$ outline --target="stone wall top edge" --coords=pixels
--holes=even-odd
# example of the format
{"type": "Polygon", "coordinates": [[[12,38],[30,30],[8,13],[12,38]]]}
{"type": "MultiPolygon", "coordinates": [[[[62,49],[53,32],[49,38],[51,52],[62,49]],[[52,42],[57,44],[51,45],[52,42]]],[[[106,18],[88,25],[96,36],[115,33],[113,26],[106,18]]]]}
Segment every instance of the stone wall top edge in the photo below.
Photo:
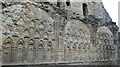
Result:
{"type": "MultiPolygon", "coordinates": [[[[57,2],[57,0],[0,0],[0,2],[57,2]]],[[[103,2],[100,0],[70,0],[70,2],[103,2]]],[[[66,2],[66,0],[58,0],[59,3],[59,1],[62,2],[66,2]]]]}

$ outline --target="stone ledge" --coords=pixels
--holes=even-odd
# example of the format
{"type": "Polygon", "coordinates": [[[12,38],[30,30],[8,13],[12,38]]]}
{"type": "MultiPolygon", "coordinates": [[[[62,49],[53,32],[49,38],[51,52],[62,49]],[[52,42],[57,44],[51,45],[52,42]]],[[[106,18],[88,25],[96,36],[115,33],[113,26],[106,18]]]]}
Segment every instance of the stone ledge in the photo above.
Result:
{"type": "Polygon", "coordinates": [[[22,65],[24,66],[20,65],[11,65],[13,66],[9,65],[5,65],[1,67],[120,67],[117,65],[53,65],[49,64],[47,65],[22,65]]]}

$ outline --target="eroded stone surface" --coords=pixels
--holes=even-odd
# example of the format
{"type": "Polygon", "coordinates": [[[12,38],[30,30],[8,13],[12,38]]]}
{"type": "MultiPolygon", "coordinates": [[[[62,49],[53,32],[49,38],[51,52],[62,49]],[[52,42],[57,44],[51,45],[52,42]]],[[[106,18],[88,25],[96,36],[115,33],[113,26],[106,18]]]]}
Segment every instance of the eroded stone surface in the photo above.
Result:
{"type": "Polygon", "coordinates": [[[58,8],[57,3],[49,2],[40,2],[32,1],[26,2],[20,1],[22,2],[1,2],[2,8],[2,25],[1,23],[2,29],[2,36],[3,44],[1,45],[2,49],[2,61],[3,65],[12,64],[19,65],[30,64],[59,63],[67,63],[74,62],[88,64],[93,63],[106,64],[107,61],[110,64],[117,65],[118,55],[117,56],[118,47],[117,49],[118,43],[117,38],[118,28],[115,23],[116,22],[113,22],[104,8],[102,2],[72,2],[69,6],[64,3],[60,3],[59,7],[58,8]],[[82,5],[84,3],[86,6],[82,5]],[[100,62],[104,62],[105,63],[100,63],[100,62]]]}

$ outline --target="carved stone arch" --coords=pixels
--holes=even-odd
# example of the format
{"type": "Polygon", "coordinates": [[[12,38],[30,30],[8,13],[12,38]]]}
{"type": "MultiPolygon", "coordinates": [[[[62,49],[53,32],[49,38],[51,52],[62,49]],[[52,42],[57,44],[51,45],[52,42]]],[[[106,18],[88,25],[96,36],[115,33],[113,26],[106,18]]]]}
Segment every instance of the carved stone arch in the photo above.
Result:
{"type": "Polygon", "coordinates": [[[13,45],[13,40],[9,37],[8,37],[4,40],[3,45],[3,49],[5,47],[12,48],[14,44],[13,45]],[[8,44],[9,42],[9,46],[8,44]]]}
{"type": "Polygon", "coordinates": [[[71,35],[74,36],[76,35],[76,33],[75,29],[72,28],[71,31],[71,35]]]}
{"type": "Polygon", "coordinates": [[[102,32],[107,33],[110,35],[114,35],[113,34],[108,27],[104,26],[102,26],[98,28],[97,31],[97,32],[104,33],[102,32]]]}
{"type": "Polygon", "coordinates": [[[53,29],[53,24],[51,23],[48,24],[48,29],[51,30],[53,29]]]}
{"type": "Polygon", "coordinates": [[[22,49],[24,48],[24,41],[21,37],[17,42],[17,48],[21,50],[22,49]]]}
{"type": "Polygon", "coordinates": [[[80,45],[79,43],[77,48],[79,52],[81,49],[81,44],[80,45]]]}
{"type": "Polygon", "coordinates": [[[104,33],[100,33],[101,40],[102,39],[106,38],[104,37],[104,33]]]}
{"type": "Polygon", "coordinates": [[[48,23],[48,25],[47,30],[49,35],[51,36],[54,31],[53,23],[48,23]]]}
{"type": "Polygon", "coordinates": [[[45,26],[44,22],[41,22],[39,25],[39,29],[41,30],[45,30],[45,26]]]}
{"type": "Polygon", "coordinates": [[[33,39],[30,39],[28,43],[28,48],[27,55],[27,59],[28,63],[33,63],[35,59],[36,55],[35,54],[35,45],[36,47],[35,42],[33,39]]]}
{"type": "Polygon", "coordinates": [[[12,32],[17,33],[19,33],[19,29],[17,27],[13,27],[12,32]]]}
{"type": "Polygon", "coordinates": [[[74,44],[78,43],[77,36],[75,35],[74,39],[73,37],[74,41],[74,44]]]}
{"type": "Polygon", "coordinates": [[[36,28],[39,28],[39,25],[41,21],[40,19],[35,19],[34,22],[35,20],[36,28]]]}
{"type": "Polygon", "coordinates": [[[29,26],[33,28],[35,28],[36,25],[34,20],[32,20],[29,22],[29,26]]]}
{"type": "Polygon", "coordinates": [[[28,28],[26,28],[23,32],[23,36],[26,37],[28,37],[29,38],[31,34],[28,28]]]}
{"type": "Polygon", "coordinates": [[[100,27],[99,27],[97,31],[97,36],[98,34],[101,39],[105,39],[114,35],[112,33],[110,30],[110,29],[104,26],[100,27]]]}
{"type": "Polygon", "coordinates": [[[108,39],[107,38],[106,34],[108,33],[102,33],[104,39],[108,39]]]}
{"type": "Polygon", "coordinates": [[[34,39],[39,39],[40,38],[40,34],[38,30],[35,30],[33,36],[34,34],[34,39]]]}
{"type": "Polygon", "coordinates": [[[42,35],[44,36],[44,40],[48,40],[49,36],[47,32],[46,32],[42,35]]]}
{"type": "Polygon", "coordinates": [[[77,48],[77,44],[75,43],[74,42],[71,46],[71,48],[69,54],[70,52],[69,56],[70,54],[69,59],[71,61],[76,61],[77,59],[76,58],[78,53],[77,48]]]}
{"type": "Polygon", "coordinates": [[[53,52],[53,43],[51,41],[47,41],[46,48],[47,52],[46,50],[46,56],[47,56],[46,60],[49,62],[53,61],[52,60],[53,52]]]}
{"type": "MultiPolygon", "coordinates": [[[[67,31],[68,31],[68,28],[70,28],[71,31],[71,33],[69,34],[69,37],[72,37],[72,39],[71,38],[68,38],[68,40],[65,41],[69,43],[70,40],[72,43],[70,43],[70,45],[74,45],[74,43],[76,43],[76,40],[75,39],[79,39],[77,41],[78,44],[80,44],[80,46],[84,46],[84,44],[88,44],[91,43],[90,41],[92,40],[90,38],[92,37],[90,36],[91,33],[90,33],[90,30],[89,27],[83,22],[78,20],[69,20],[68,23],[66,24],[66,26],[65,26],[65,37],[67,35],[68,32],[67,31]],[[76,33],[76,35],[72,36],[73,35],[73,32],[76,33]],[[74,28],[74,31],[73,31],[74,28]],[[79,35],[79,38],[78,38],[79,35]],[[73,22],[75,22],[73,23],[73,22]],[[78,31],[80,31],[78,32],[78,31]],[[77,38],[76,38],[77,37],[77,38]]],[[[82,51],[84,51],[84,49],[79,49],[79,51],[76,50],[76,51],[74,51],[74,53],[71,53],[72,51],[70,50],[70,52],[69,53],[71,53],[71,54],[68,55],[71,55],[71,58],[69,58],[69,60],[78,60],[74,58],[79,57],[81,53],[83,53],[82,51]],[[72,54],[74,54],[74,56],[72,54]]],[[[91,49],[92,50],[92,48],[91,47],[95,47],[92,45],[92,46],[91,45],[89,50],[91,49]]],[[[85,60],[85,58],[82,58],[83,60],[85,60]]],[[[86,53],[84,53],[85,55],[86,53]]],[[[77,45],[75,44],[75,45],[77,45]]],[[[73,47],[73,46],[72,46],[73,47]]]]}
{"type": "Polygon", "coordinates": [[[41,40],[40,39],[38,46],[37,46],[39,50],[46,48],[45,47],[44,42],[41,40]]]}
{"type": "Polygon", "coordinates": [[[77,45],[75,44],[72,45],[72,50],[75,51],[76,51],[77,47],[77,45]]]}
{"type": "Polygon", "coordinates": [[[70,52],[71,48],[70,44],[66,42],[65,44],[65,48],[66,52],[70,52]]]}
{"type": "Polygon", "coordinates": [[[108,37],[109,39],[109,34],[107,33],[105,33],[106,40],[108,37]]]}
{"type": "Polygon", "coordinates": [[[70,35],[71,30],[69,29],[71,28],[67,28],[66,32],[67,34],[65,35],[70,35]]]}
{"type": "Polygon", "coordinates": [[[47,49],[48,51],[52,51],[53,47],[53,45],[51,41],[48,41],[47,45],[47,49]]]}
{"type": "Polygon", "coordinates": [[[17,20],[16,24],[17,22],[17,25],[23,25],[24,27],[25,23],[25,20],[21,17],[17,20]]]}
{"type": "Polygon", "coordinates": [[[3,50],[3,54],[2,59],[3,59],[3,63],[12,63],[14,58],[13,55],[13,49],[12,49],[14,45],[13,40],[9,37],[7,37],[4,41],[2,46],[3,50]]]}
{"type": "Polygon", "coordinates": [[[69,34],[69,36],[68,39],[69,37],[68,43],[72,44],[73,43],[73,39],[69,34]]]}
{"type": "MultiPolygon", "coordinates": [[[[28,45],[29,40],[31,36],[31,34],[28,28],[26,28],[22,33],[22,35],[24,39],[25,43],[26,41],[25,47],[25,51],[26,49],[27,50],[28,45]]],[[[27,51],[26,51],[26,53],[27,55],[27,51]]],[[[27,57],[28,56],[26,56],[26,57],[27,57]]]]}
{"type": "Polygon", "coordinates": [[[65,47],[64,46],[65,52],[64,51],[65,56],[65,60],[68,61],[69,61],[70,57],[70,53],[71,47],[69,43],[67,42],[64,43],[65,47]]]}
{"type": "Polygon", "coordinates": [[[84,38],[85,36],[84,31],[82,30],[79,32],[81,33],[81,37],[84,38]]]}
{"type": "MultiPolygon", "coordinates": [[[[98,41],[98,38],[100,38],[100,40],[101,42],[99,42],[100,44],[99,47],[102,47],[103,49],[100,50],[103,51],[102,55],[103,54],[103,56],[101,56],[102,57],[102,60],[108,60],[110,55],[112,55],[113,56],[114,55],[115,58],[115,54],[113,54],[112,49],[110,49],[111,52],[108,52],[110,50],[107,47],[111,45],[114,45],[114,44],[110,44],[110,42],[111,40],[110,40],[111,38],[109,38],[109,37],[113,36],[113,34],[108,27],[105,26],[102,26],[97,29],[97,36],[99,34],[99,36],[96,41],[98,41]],[[109,38],[109,39],[108,38],[109,38]],[[109,53],[110,53],[110,54],[109,53]],[[112,54],[113,54],[113,55],[112,54]]],[[[114,49],[115,49],[115,48],[114,49]]]]}
{"type": "Polygon", "coordinates": [[[30,35],[33,35],[35,31],[35,28],[31,27],[28,28],[30,33],[32,34],[30,35]]]}
{"type": "Polygon", "coordinates": [[[80,32],[81,31],[77,30],[76,35],[78,37],[80,37],[80,32]]]}
{"type": "Polygon", "coordinates": [[[38,62],[42,62],[45,61],[45,58],[44,58],[46,54],[45,53],[45,45],[43,40],[40,40],[37,46],[36,45],[37,49],[37,53],[36,51],[37,55],[37,60],[38,62]]]}
{"type": "Polygon", "coordinates": [[[113,35],[106,34],[107,38],[108,39],[112,40],[113,39],[113,35]]]}
{"type": "MultiPolygon", "coordinates": [[[[8,37],[4,40],[3,45],[5,45],[7,43],[12,43],[13,45],[13,41],[11,37],[8,37]]],[[[13,46],[12,44],[11,47],[13,46]]]]}
{"type": "Polygon", "coordinates": [[[23,39],[21,38],[17,41],[16,46],[17,44],[16,49],[17,47],[16,52],[16,62],[18,63],[22,63],[24,59],[24,52],[25,54],[24,50],[25,44],[23,39]]]}
{"type": "Polygon", "coordinates": [[[34,40],[32,39],[30,39],[28,43],[28,48],[29,50],[33,50],[35,47],[36,46],[34,40]]]}

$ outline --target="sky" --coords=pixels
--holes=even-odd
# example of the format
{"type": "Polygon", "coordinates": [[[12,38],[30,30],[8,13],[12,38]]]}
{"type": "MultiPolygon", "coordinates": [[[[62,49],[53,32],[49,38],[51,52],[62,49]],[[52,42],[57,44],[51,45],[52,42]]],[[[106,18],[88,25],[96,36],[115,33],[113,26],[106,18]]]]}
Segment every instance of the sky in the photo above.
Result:
{"type": "Polygon", "coordinates": [[[115,21],[118,26],[118,3],[120,0],[102,0],[103,3],[105,8],[109,14],[113,21],[114,23],[115,21]]]}

